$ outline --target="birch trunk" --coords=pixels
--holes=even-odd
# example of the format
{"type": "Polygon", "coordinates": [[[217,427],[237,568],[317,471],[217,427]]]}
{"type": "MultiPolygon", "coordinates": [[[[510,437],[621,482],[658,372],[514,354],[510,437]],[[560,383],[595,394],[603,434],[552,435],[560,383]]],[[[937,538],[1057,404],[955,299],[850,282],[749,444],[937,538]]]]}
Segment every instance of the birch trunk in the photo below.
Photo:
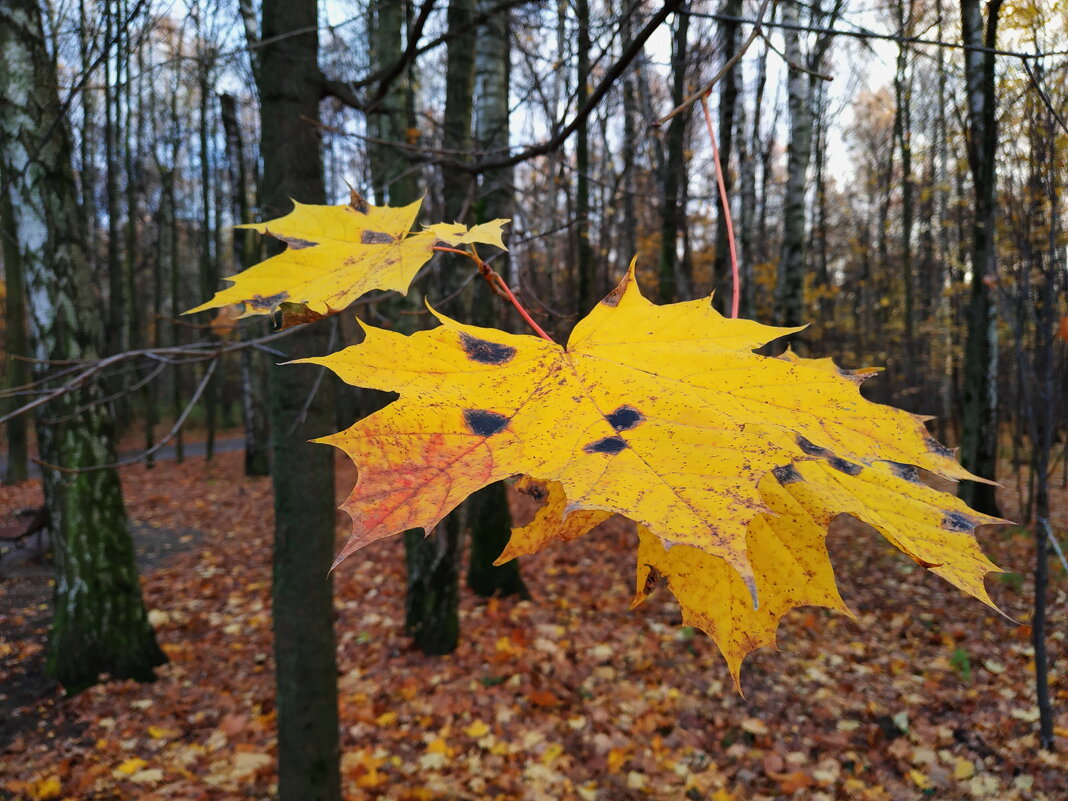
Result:
{"type": "MultiPolygon", "coordinates": [[[[55,66],[48,55],[39,8],[33,0],[11,0],[0,5],[0,114],[0,153],[10,177],[16,235],[25,272],[33,356],[46,360],[98,359],[103,338],[85,241],[86,223],[82,216],[72,167],[70,137],[62,121],[55,66]]],[[[95,683],[104,672],[115,678],[153,679],[153,668],[165,662],[147,618],[117,472],[113,468],[82,472],[62,472],[44,467],[43,481],[55,554],[54,620],[49,644],[48,669],[71,693],[95,683]]],[[[101,402],[104,392],[98,384],[65,395],[45,407],[38,419],[39,452],[44,462],[76,470],[113,463],[115,454],[110,417],[101,402]]]]}

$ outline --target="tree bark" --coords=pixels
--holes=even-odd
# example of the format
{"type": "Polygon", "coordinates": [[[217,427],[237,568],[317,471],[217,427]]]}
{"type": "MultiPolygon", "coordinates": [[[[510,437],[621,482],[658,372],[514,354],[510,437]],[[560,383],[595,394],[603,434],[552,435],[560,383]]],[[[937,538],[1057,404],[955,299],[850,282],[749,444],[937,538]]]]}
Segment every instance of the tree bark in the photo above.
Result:
{"type": "MultiPolygon", "coordinates": [[[[733,196],[733,174],[730,169],[731,154],[733,149],[734,120],[739,91],[738,76],[741,66],[736,64],[722,77],[720,84],[718,145],[723,173],[723,179],[726,197],[721,200],[723,205],[729,205],[733,196]]],[[[733,290],[730,280],[730,259],[726,216],[721,207],[717,215],[713,273],[714,286],[719,286],[717,297],[721,305],[729,305],[733,290]]],[[[721,21],[719,25],[723,61],[727,62],[735,55],[738,44],[738,23],[731,21],[721,21]]],[[[742,10],[742,0],[723,0],[722,12],[725,17],[739,17],[742,10]]]]}
{"type": "MultiPolygon", "coordinates": [[[[471,537],[467,583],[471,590],[482,597],[519,595],[529,597],[520,573],[518,558],[498,567],[493,564],[511,537],[511,520],[505,482],[497,482],[474,493],[464,504],[471,537]]],[[[509,136],[510,36],[510,11],[504,10],[490,16],[480,30],[476,49],[475,122],[477,147],[481,152],[507,152],[509,136]]],[[[481,187],[476,207],[476,223],[513,216],[514,177],[512,167],[484,173],[481,177],[481,187]]],[[[471,320],[475,325],[504,327],[501,301],[490,292],[485,280],[476,279],[471,320]]],[[[510,261],[508,251],[494,258],[493,267],[510,283],[510,261]]],[[[496,5],[496,0],[480,0],[479,11],[488,11],[496,5]]]]}
{"type": "MultiPolygon", "coordinates": [[[[264,476],[270,473],[269,427],[264,399],[266,380],[263,355],[246,347],[241,353],[241,397],[245,437],[245,474],[249,476],[264,476]]],[[[220,113],[226,139],[227,162],[232,201],[232,212],[235,222],[246,223],[253,222],[251,210],[248,172],[245,160],[243,139],[237,114],[236,99],[229,93],[220,95],[220,113]]],[[[233,232],[233,260],[237,271],[252,266],[258,259],[258,241],[255,232],[250,230],[233,232]]]]}
{"type": "MultiPolygon", "coordinates": [[[[973,180],[975,201],[971,241],[972,275],[964,369],[961,457],[962,465],[976,475],[992,480],[996,478],[998,434],[997,382],[998,352],[997,313],[992,286],[997,276],[996,253],[996,175],[995,162],[997,145],[995,56],[991,51],[969,50],[964,53],[968,128],[967,134],[968,158],[973,180]]],[[[964,0],[961,5],[963,42],[974,47],[995,48],[1001,0],[988,0],[985,30],[980,0],[964,0]]],[[[998,508],[994,485],[964,481],[960,487],[960,497],[978,511],[997,516],[998,508]]]]}
{"type": "MultiPolygon", "coordinates": [[[[0,193],[0,232],[5,280],[5,321],[6,349],[9,357],[6,372],[6,385],[12,388],[26,385],[30,380],[30,363],[14,356],[29,357],[29,349],[26,310],[25,286],[13,207],[9,190],[0,193]]],[[[2,483],[10,484],[26,480],[28,476],[28,451],[29,437],[27,416],[19,415],[6,423],[7,447],[7,461],[2,483]]],[[[0,162],[0,187],[7,186],[8,178],[0,162]]],[[[20,405],[17,396],[5,405],[13,409],[20,405]]]]}
{"type": "MultiPolygon", "coordinates": [[[[58,99],[56,69],[47,52],[40,9],[33,0],[11,0],[0,5],[0,123],[0,156],[10,177],[16,235],[26,279],[33,356],[46,360],[98,359],[103,339],[85,242],[86,224],[79,205],[71,158],[71,144],[58,99]],[[42,142],[41,134],[59,119],[58,128],[42,142]]],[[[45,466],[42,474],[55,554],[54,620],[49,644],[48,669],[71,693],[95,683],[104,672],[115,678],[153,679],[154,667],[165,662],[147,618],[117,472],[112,468],[81,472],[62,472],[45,466]]],[[[96,384],[62,396],[42,409],[37,426],[40,456],[44,462],[77,470],[111,463],[116,459],[110,417],[103,405],[103,389],[96,384]]]]}
{"type": "MultiPolygon", "coordinates": [[[[451,512],[433,531],[423,536],[416,530],[405,532],[407,579],[406,628],[418,647],[429,656],[453,652],[459,641],[458,602],[462,536],[464,526],[465,508],[461,506],[451,512]]],[[[451,0],[447,14],[448,30],[452,37],[447,44],[446,95],[443,128],[443,149],[457,153],[468,153],[472,148],[472,124],[476,37],[474,0],[451,0]]],[[[444,208],[443,219],[463,222],[469,216],[472,185],[470,173],[453,167],[444,166],[442,170],[444,208]]],[[[438,275],[438,289],[444,297],[458,291],[467,277],[468,261],[458,258],[442,259],[438,275]]]]}
{"type": "MultiPolygon", "coordinates": [[[[575,158],[576,172],[575,207],[576,264],[578,311],[580,315],[586,314],[600,298],[595,296],[597,287],[594,276],[593,250],[590,241],[590,217],[591,211],[589,181],[590,164],[589,159],[589,133],[587,120],[583,119],[576,132],[575,158]]],[[[576,60],[576,105],[580,108],[585,104],[589,96],[591,38],[589,0],[576,0],[574,7],[577,27],[576,60]]]]}
{"type": "MultiPolygon", "coordinates": [[[[322,380],[314,397],[308,398],[315,374],[305,366],[285,366],[270,370],[270,414],[272,435],[275,524],[272,591],[278,725],[279,792],[280,801],[338,801],[340,797],[337,686],[332,583],[328,572],[334,553],[334,458],[331,450],[307,441],[332,430],[332,381],[322,380]]],[[[291,196],[307,203],[324,203],[318,119],[321,78],[318,63],[318,12],[316,0],[264,0],[257,76],[261,105],[263,174],[260,197],[266,216],[273,217],[289,212],[291,196]]],[[[308,324],[285,340],[287,360],[326,352],[327,327],[308,324]]]]}
{"type": "MultiPolygon", "coordinates": [[[[667,134],[667,157],[662,180],[660,261],[659,268],[659,296],[662,303],[672,302],[687,292],[688,288],[679,285],[679,275],[678,240],[680,227],[685,224],[686,208],[680,208],[679,196],[682,185],[687,181],[687,170],[685,157],[685,139],[689,113],[685,111],[674,116],[669,123],[667,134]]],[[[680,105],[686,94],[686,80],[689,14],[684,13],[676,15],[672,51],[672,106],[680,105]]]]}

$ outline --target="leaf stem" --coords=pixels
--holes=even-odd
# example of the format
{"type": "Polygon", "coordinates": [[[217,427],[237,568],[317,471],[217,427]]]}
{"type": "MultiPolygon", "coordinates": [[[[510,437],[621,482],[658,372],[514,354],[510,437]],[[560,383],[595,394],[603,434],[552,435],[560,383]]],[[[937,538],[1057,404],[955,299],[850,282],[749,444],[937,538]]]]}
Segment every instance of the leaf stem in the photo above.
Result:
{"type": "Polygon", "coordinates": [[[507,300],[514,306],[524,320],[534,331],[537,335],[545,340],[556,344],[554,340],[545,332],[524,307],[500,275],[478,256],[473,247],[470,251],[444,246],[433,246],[432,250],[462,255],[474,261],[482,277],[486,280],[494,294],[507,300]]]}
{"type": "Polygon", "coordinates": [[[733,290],[730,317],[735,320],[739,315],[740,291],[740,284],[739,271],[733,227],[729,201],[724,181],[720,157],[707,100],[708,91],[700,99],[708,133],[710,137],[721,205],[725,220],[731,262],[733,290]]]}

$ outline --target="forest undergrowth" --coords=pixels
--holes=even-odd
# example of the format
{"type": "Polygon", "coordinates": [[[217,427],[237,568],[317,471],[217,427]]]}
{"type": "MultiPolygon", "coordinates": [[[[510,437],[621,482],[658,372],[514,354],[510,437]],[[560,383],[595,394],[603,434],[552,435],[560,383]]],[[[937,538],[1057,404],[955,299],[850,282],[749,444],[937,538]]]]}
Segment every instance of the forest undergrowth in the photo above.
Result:
{"type": "MultiPolygon", "coordinates": [[[[758,650],[742,667],[743,699],[734,692],[726,666],[709,639],[682,626],[677,604],[662,586],[644,606],[627,611],[634,589],[634,528],[617,517],[578,541],[522,560],[533,601],[462,599],[460,648],[448,657],[428,658],[411,648],[402,628],[405,583],[402,541],[395,537],[370,545],[335,571],[343,776],[345,799],[607,799],[895,799],[981,799],[1057,801],[1064,798],[1063,756],[1037,749],[1030,628],[1005,619],[904,558],[867,527],[842,517],[828,539],[843,595],[857,621],[812,607],[789,613],[779,630],[780,651],[758,650]]],[[[143,569],[146,602],[169,661],[154,684],[109,683],[69,698],[41,676],[48,620],[48,578],[0,578],[0,799],[120,799],[206,801],[271,797],[276,780],[269,593],[272,514],[269,479],[240,479],[242,453],[224,453],[209,464],[199,459],[122,469],[129,514],[137,524],[174,539],[174,551],[143,569]],[[17,683],[37,682],[20,696],[17,683]]],[[[1029,531],[1013,527],[980,529],[983,547],[1009,574],[987,580],[995,601],[1019,622],[1029,617],[1033,543],[1029,531]]],[[[1054,665],[1051,678],[1061,749],[1068,747],[1068,683],[1064,671],[1066,631],[1056,626],[1050,642],[1054,665]]],[[[0,526],[16,509],[40,504],[39,481],[0,488],[0,526]]],[[[1050,607],[1055,620],[1068,608],[1068,579],[1056,565],[1050,607]]],[[[1054,494],[1054,529],[1068,530],[1068,491],[1054,494]]],[[[356,478],[350,461],[338,456],[339,502],[356,478]]],[[[1016,489],[1009,480],[1001,493],[1007,517],[1015,517],[1016,489]]],[[[339,543],[350,523],[338,513],[339,543]]]]}

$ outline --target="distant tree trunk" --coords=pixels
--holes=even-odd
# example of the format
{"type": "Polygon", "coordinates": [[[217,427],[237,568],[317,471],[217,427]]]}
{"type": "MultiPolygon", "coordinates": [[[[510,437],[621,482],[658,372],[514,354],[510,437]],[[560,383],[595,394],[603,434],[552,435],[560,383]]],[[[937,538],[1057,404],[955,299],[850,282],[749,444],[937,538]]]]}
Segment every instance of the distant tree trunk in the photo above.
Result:
{"type": "MultiPolygon", "coordinates": [[[[87,221],[87,232],[86,245],[91,267],[91,272],[96,278],[97,264],[97,212],[95,191],[97,179],[95,157],[96,133],[93,128],[95,121],[96,95],[93,86],[87,85],[79,94],[82,111],[82,130],[78,138],[80,171],[79,178],[83,211],[87,221]]],[[[90,68],[92,57],[90,45],[92,25],[86,10],[87,0],[79,0],[79,20],[78,35],[80,68],[85,75],[90,68]]]]}
{"type": "MultiPolygon", "coordinates": [[[[433,531],[421,536],[417,530],[405,533],[407,579],[406,627],[420,649],[429,656],[453,652],[459,641],[458,594],[465,510],[462,505],[447,516],[433,531]]],[[[475,0],[451,0],[447,15],[448,31],[452,37],[447,44],[446,95],[443,128],[443,149],[454,153],[469,153],[472,148],[472,120],[476,41],[475,0]]],[[[470,174],[454,167],[442,167],[444,208],[443,216],[446,221],[463,221],[469,213],[472,186],[470,174]]],[[[455,258],[440,263],[438,287],[443,296],[457,291],[467,277],[468,261],[455,258]]]]}
{"type": "MultiPolygon", "coordinates": [[[[245,347],[241,352],[241,393],[245,438],[245,474],[249,476],[269,475],[269,426],[264,402],[265,376],[263,355],[245,347]]],[[[219,96],[221,117],[226,138],[228,171],[232,200],[232,214],[236,222],[244,223],[253,222],[249,198],[250,194],[243,140],[237,114],[235,97],[229,93],[219,96]]],[[[257,262],[259,250],[257,236],[252,230],[233,231],[234,264],[239,269],[245,269],[257,262]]]]}
{"type": "MultiPolygon", "coordinates": [[[[990,49],[965,51],[965,79],[967,96],[968,158],[973,180],[975,203],[971,240],[972,282],[967,321],[967,338],[964,367],[961,460],[963,466],[975,474],[993,481],[996,476],[998,441],[997,378],[998,356],[997,311],[991,284],[996,280],[996,178],[995,163],[997,146],[995,53],[998,19],[1002,0],[988,0],[985,33],[981,0],[962,0],[962,36],[965,44],[990,49]]],[[[961,482],[960,495],[970,506],[981,512],[998,515],[995,486],[974,482],[961,482]]]]}
{"type": "MultiPolygon", "coordinates": [[[[518,595],[527,597],[527,591],[520,574],[518,558],[500,566],[492,565],[510,539],[511,518],[505,482],[497,482],[476,492],[464,504],[471,535],[467,584],[477,594],[484,597],[518,595]]],[[[509,136],[510,36],[510,11],[504,10],[492,14],[481,28],[476,50],[476,142],[480,151],[507,152],[509,136]]],[[[513,217],[514,174],[511,168],[484,173],[477,206],[477,222],[513,217]]],[[[502,307],[484,280],[476,279],[472,320],[477,325],[502,325],[502,307]]],[[[493,262],[493,267],[509,282],[511,272],[508,252],[503,252],[493,262]]],[[[496,4],[496,0],[480,0],[479,10],[489,12],[496,4]]]]}
{"type": "MultiPolygon", "coordinates": [[[[70,138],[59,105],[56,70],[47,50],[40,12],[34,0],[10,0],[0,5],[0,154],[10,178],[16,233],[29,296],[30,330],[34,357],[47,360],[96,359],[103,339],[85,244],[86,223],[82,216],[72,167],[70,138]]],[[[147,618],[117,472],[113,469],[66,473],[44,467],[43,481],[55,553],[54,621],[49,645],[48,670],[72,693],[96,682],[103,672],[117,678],[153,679],[154,667],[165,662],[147,618]]],[[[39,450],[43,461],[75,470],[114,462],[113,433],[99,383],[53,400],[38,417],[39,450]]]]}
{"type": "MultiPolygon", "coordinates": [[[[733,140],[735,113],[739,91],[738,76],[740,65],[735,65],[721,79],[720,84],[718,144],[726,193],[725,204],[729,204],[733,196],[733,174],[730,169],[733,140]]],[[[717,216],[717,220],[713,274],[714,286],[719,286],[718,299],[720,304],[729,308],[732,293],[729,246],[727,235],[726,215],[720,207],[717,216]]],[[[738,23],[730,20],[719,22],[719,33],[722,44],[722,58],[724,62],[729,61],[736,53],[738,42],[738,23]]],[[[721,7],[724,17],[740,17],[742,10],[742,0],[724,0],[721,7]]]]}
{"type": "MultiPolygon", "coordinates": [[[[575,156],[576,160],[575,221],[578,312],[584,316],[600,298],[594,296],[597,289],[594,278],[595,268],[590,237],[590,217],[591,213],[589,181],[590,174],[588,123],[583,119],[576,132],[575,156]]],[[[575,13],[577,29],[576,58],[576,107],[582,107],[589,96],[591,42],[589,0],[575,0],[575,13]]]]}
{"type": "MultiPolygon", "coordinates": [[[[784,207],[783,237],[776,290],[776,324],[786,326],[796,326],[805,323],[805,296],[806,262],[804,248],[806,233],[806,178],[812,154],[815,82],[818,78],[812,73],[820,69],[824,56],[831,43],[831,33],[820,33],[807,59],[802,53],[798,29],[800,0],[785,0],[782,6],[783,21],[787,26],[783,31],[786,58],[788,62],[788,100],[790,112],[786,189],[784,207]]],[[[829,17],[832,29],[842,1],[837,1],[829,17]]]]}
{"type": "MultiPolygon", "coordinates": [[[[914,220],[914,202],[911,136],[911,97],[912,85],[908,70],[908,51],[905,43],[899,43],[894,82],[895,100],[895,129],[896,143],[901,155],[901,222],[902,226],[900,268],[904,287],[904,309],[903,376],[907,390],[916,389],[916,369],[925,363],[917,348],[923,345],[916,340],[915,284],[912,239],[914,220]]],[[[898,28],[902,35],[911,35],[914,16],[914,0],[898,0],[896,7],[898,28]]]]}
{"type": "MultiPolygon", "coordinates": [[[[685,224],[686,208],[680,208],[679,198],[682,185],[687,181],[685,146],[686,131],[689,115],[688,110],[676,115],[669,121],[667,135],[667,159],[662,176],[661,231],[659,275],[659,299],[664,303],[675,301],[690,289],[679,285],[678,239],[680,227],[685,224]]],[[[672,107],[681,104],[686,94],[686,83],[689,13],[678,13],[676,17],[672,51],[672,107]]],[[[683,10],[688,10],[688,3],[683,10]]]]}
{"type": "Polygon", "coordinates": [[[746,130],[745,105],[741,103],[738,121],[740,208],[740,230],[741,248],[739,269],[741,286],[739,313],[744,319],[756,316],[755,266],[759,252],[756,225],[757,201],[757,158],[762,149],[761,126],[763,99],[766,83],[767,47],[758,60],[758,70],[755,89],[751,133],[746,130]]]}
{"type": "MultiPolygon", "coordinates": [[[[211,152],[209,144],[210,109],[212,93],[210,87],[210,57],[206,51],[207,45],[198,34],[197,82],[198,86],[198,123],[201,208],[201,222],[199,235],[200,251],[200,296],[207,298],[213,296],[218,284],[218,275],[212,251],[213,243],[211,205],[211,152]]],[[[208,381],[204,394],[206,436],[205,441],[205,461],[211,461],[214,453],[219,401],[219,380],[213,375],[208,381]]],[[[215,333],[208,331],[208,339],[216,339],[215,333]]],[[[197,16],[198,27],[203,21],[197,16]]]]}
{"type": "MultiPolygon", "coordinates": [[[[270,369],[275,527],[272,600],[275,647],[280,801],[338,801],[340,797],[337,689],[332,582],[328,572],[334,554],[334,456],[330,449],[307,441],[332,430],[332,381],[322,380],[314,397],[308,398],[314,372],[301,365],[270,369]]],[[[257,81],[261,101],[262,205],[269,218],[288,212],[291,197],[306,203],[324,203],[318,119],[321,78],[318,63],[318,10],[316,0],[263,0],[257,81]]],[[[326,353],[329,328],[314,324],[303,327],[284,341],[288,359],[326,353]]]]}
{"type": "MultiPolygon", "coordinates": [[[[107,260],[109,296],[105,347],[108,353],[116,353],[128,348],[127,334],[126,281],[121,249],[120,168],[118,158],[118,132],[121,121],[118,117],[121,111],[118,94],[117,80],[112,71],[118,60],[117,52],[114,60],[109,56],[103,60],[105,125],[104,136],[106,171],[106,198],[108,222],[107,260]]],[[[117,26],[116,0],[105,0],[104,9],[106,47],[113,47],[117,26]]],[[[113,383],[112,390],[117,389],[118,385],[113,383]]]]}
{"type": "MultiPolygon", "coordinates": [[[[622,192],[623,196],[622,233],[619,255],[621,263],[616,266],[624,269],[637,254],[638,224],[636,209],[637,184],[635,179],[637,170],[636,161],[636,149],[639,126],[639,116],[635,69],[631,69],[625,74],[623,88],[622,192]]],[[[633,3],[621,20],[623,40],[621,48],[626,49],[632,42],[634,31],[634,8],[633,3]]]]}
{"type": "MultiPolygon", "coordinates": [[[[0,233],[5,279],[5,329],[8,360],[6,372],[7,386],[12,388],[26,385],[31,379],[30,363],[12,356],[29,357],[24,275],[17,239],[16,221],[9,191],[0,191],[0,233]]],[[[26,480],[28,476],[28,420],[24,414],[9,420],[6,425],[7,443],[7,461],[3,482],[9,484],[26,480]]],[[[0,162],[0,187],[8,186],[8,177],[0,162]]],[[[4,405],[12,410],[21,405],[20,399],[16,397],[4,405]]]]}

